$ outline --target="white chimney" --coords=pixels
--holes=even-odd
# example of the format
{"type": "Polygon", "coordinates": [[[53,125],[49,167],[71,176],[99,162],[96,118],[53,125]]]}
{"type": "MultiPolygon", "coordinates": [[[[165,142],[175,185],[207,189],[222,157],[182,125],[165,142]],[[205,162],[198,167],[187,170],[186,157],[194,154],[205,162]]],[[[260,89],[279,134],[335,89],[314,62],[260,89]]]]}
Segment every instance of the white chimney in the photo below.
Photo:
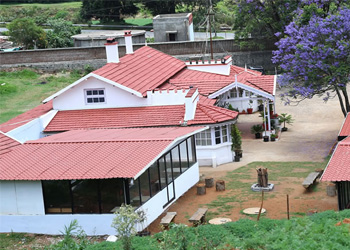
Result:
{"type": "Polygon", "coordinates": [[[126,54],[132,54],[133,52],[132,37],[131,31],[126,31],[124,32],[125,42],[126,50],[126,54]]]}
{"type": "Polygon", "coordinates": [[[119,57],[118,46],[118,42],[115,41],[115,38],[108,38],[107,41],[108,42],[104,44],[106,49],[107,63],[119,63],[119,57]]]}
{"type": "Polygon", "coordinates": [[[194,119],[197,105],[197,103],[199,99],[199,94],[198,89],[192,88],[190,88],[185,97],[185,112],[184,121],[186,122],[194,119]]]}

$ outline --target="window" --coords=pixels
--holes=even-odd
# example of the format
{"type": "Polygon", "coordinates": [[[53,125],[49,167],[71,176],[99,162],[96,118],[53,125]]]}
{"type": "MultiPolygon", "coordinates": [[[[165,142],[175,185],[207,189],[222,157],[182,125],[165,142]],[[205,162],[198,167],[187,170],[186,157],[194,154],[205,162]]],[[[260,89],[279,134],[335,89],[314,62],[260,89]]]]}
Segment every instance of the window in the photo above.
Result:
{"type": "Polygon", "coordinates": [[[223,143],[227,142],[228,140],[227,125],[223,126],[222,127],[222,135],[223,143]]]}
{"type": "Polygon", "coordinates": [[[85,92],[86,103],[88,104],[101,103],[105,103],[105,90],[103,89],[86,89],[85,92]]]}
{"type": "Polygon", "coordinates": [[[230,90],[230,97],[233,98],[242,97],[243,95],[243,90],[239,88],[235,88],[234,86],[234,88],[230,90]]]}
{"type": "Polygon", "coordinates": [[[216,144],[220,144],[221,142],[221,127],[215,127],[215,142],[216,144]]]}
{"type": "Polygon", "coordinates": [[[203,146],[213,145],[212,144],[211,137],[211,133],[210,129],[208,129],[206,130],[196,134],[195,136],[196,138],[196,145],[203,146]]]}

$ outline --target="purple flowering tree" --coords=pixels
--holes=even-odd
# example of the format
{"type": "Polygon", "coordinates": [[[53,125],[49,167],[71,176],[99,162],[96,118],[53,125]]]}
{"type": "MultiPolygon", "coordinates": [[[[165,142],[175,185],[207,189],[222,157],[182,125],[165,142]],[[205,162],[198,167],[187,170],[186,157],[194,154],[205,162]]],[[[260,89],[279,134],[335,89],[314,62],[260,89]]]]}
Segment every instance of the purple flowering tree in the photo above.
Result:
{"type": "Polygon", "coordinates": [[[344,7],[336,11],[325,13],[326,12],[315,13],[308,18],[307,23],[301,10],[300,18],[286,26],[283,37],[276,44],[279,49],[273,52],[273,62],[278,64],[284,72],[279,79],[280,85],[290,90],[281,96],[287,104],[297,103],[305,99],[309,99],[315,96],[320,96],[326,101],[330,98],[337,97],[342,111],[345,117],[350,110],[349,98],[347,90],[347,86],[350,80],[350,9],[344,7]]]}

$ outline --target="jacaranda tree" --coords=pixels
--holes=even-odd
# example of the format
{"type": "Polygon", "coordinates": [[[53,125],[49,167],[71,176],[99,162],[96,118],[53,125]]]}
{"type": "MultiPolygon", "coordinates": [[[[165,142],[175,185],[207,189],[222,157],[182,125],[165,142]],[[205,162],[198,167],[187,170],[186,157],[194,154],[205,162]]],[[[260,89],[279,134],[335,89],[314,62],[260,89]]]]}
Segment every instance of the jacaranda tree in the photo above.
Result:
{"type": "Polygon", "coordinates": [[[322,97],[326,102],[329,98],[338,97],[341,109],[345,117],[350,110],[349,96],[346,88],[350,80],[350,9],[343,7],[339,9],[335,9],[331,7],[327,12],[317,9],[306,17],[301,9],[300,19],[297,18],[285,28],[284,37],[277,42],[278,50],[274,51],[273,62],[278,64],[284,72],[279,79],[280,85],[288,87],[289,91],[281,95],[287,104],[297,103],[305,99],[317,96],[322,97]]]}

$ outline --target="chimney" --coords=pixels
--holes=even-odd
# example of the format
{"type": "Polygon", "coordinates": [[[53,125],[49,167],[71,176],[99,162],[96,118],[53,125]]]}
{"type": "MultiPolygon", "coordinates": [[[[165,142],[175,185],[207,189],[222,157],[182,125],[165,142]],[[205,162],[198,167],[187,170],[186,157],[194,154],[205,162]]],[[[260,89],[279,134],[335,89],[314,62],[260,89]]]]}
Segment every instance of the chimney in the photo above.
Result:
{"type": "Polygon", "coordinates": [[[107,42],[104,44],[106,49],[107,63],[119,63],[119,57],[118,46],[118,42],[115,41],[115,38],[107,38],[107,42]]]}
{"type": "Polygon", "coordinates": [[[133,54],[132,36],[131,31],[126,31],[124,32],[125,42],[126,50],[126,54],[133,54]]]}
{"type": "Polygon", "coordinates": [[[199,93],[197,88],[192,88],[194,87],[190,88],[185,97],[185,112],[184,121],[186,122],[194,119],[197,105],[197,103],[199,99],[199,93]]]}

